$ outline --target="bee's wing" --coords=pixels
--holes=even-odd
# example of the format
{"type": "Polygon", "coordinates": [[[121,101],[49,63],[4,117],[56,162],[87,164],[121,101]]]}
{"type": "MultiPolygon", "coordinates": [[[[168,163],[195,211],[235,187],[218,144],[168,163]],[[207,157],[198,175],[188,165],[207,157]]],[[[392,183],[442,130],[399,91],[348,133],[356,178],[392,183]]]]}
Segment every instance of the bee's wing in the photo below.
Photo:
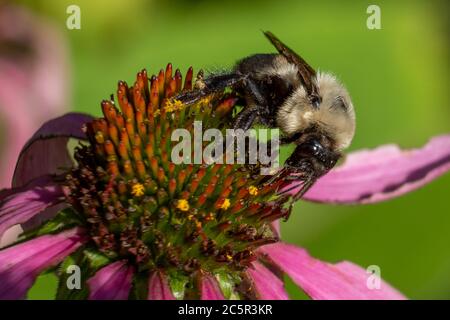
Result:
{"type": "Polygon", "coordinates": [[[269,31],[264,32],[265,35],[278,51],[281,54],[291,63],[295,64],[298,68],[299,74],[308,93],[309,94],[317,94],[318,90],[316,85],[313,80],[316,74],[315,70],[302,58],[295,52],[278,39],[274,34],[269,31]]]}

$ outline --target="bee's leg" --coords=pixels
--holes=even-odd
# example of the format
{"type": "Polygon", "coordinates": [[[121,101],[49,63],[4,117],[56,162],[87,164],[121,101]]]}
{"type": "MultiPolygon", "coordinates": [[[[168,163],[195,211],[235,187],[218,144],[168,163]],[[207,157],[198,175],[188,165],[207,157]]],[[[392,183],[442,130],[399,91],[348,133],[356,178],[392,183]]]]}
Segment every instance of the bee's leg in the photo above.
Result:
{"type": "Polygon", "coordinates": [[[175,99],[180,101],[188,105],[192,104],[200,100],[204,97],[208,95],[209,94],[201,90],[196,90],[198,91],[190,91],[182,92],[174,97],[175,99]]]}
{"type": "Polygon", "coordinates": [[[245,131],[251,128],[253,124],[257,117],[264,113],[266,106],[266,100],[258,87],[255,83],[251,78],[243,78],[242,85],[245,93],[247,104],[244,108],[236,117],[234,125],[234,129],[242,129],[245,131]]]}
{"type": "Polygon", "coordinates": [[[245,131],[246,131],[251,128],[251,127],[255,120],[258,115],[259,107],[257,106],[247,106],[236,116],[233,127],[236,131],[236,129],[241,129],[245,131]]]}
{"type": "Polygon", "coordinates": [[[227,87],[231,87],[246,80],[247,76],[237,73],[227,73],[225,74],[218,74],[209,76],[203,81],[203,85],[205,86],[204,90],[210,92],[223,90],[227,87]]]}
{"type": "Polygon", "coordinates": [[[197,85],[195,89],[191,91],[182,92],[175,98],[187,104],[194,103],[207,96],[216,92],[225,90],[225,88],[234,86],[240,82],[245,80],[246,76],[236,73],[230,73],[226,74],[209,75],[206,79],[199,80],[201,83],[197,85]]]}

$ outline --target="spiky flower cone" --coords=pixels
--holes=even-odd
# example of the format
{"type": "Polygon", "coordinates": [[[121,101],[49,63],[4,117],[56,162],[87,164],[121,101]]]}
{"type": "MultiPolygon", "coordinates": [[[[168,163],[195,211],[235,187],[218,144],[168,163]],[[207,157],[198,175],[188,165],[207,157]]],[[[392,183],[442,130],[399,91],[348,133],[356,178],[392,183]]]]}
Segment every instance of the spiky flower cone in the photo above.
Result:
{"type": "MultiPolygon", "coordinates": [[[[149,274],[157,270],[167,275],[172,292],[176,297],[193,298],[198,297],[199,278],[205,274],[216,276],[221,286],[231,285],[233,294],[244,297],[246,293],[238,290],[243,281],[241,274],[255,258],[255,250],[261,245],[277,241],[277,235],[269,223],[286,215],[288,209],[282,208],[286,199],[276,195],[278,184],[264,183],[264,177],[249,166],[234,164],[175,164],[171,162],[171,151],[176,142],[171,142],[171,134],[175,129],[184,128],[193,133],[193,121],[202,121],[204,129],[217,128],[224,132],[233,116],[233,109],[237,100],[232,93],[221,93],[207,96],[188,106],[173,98],[182,91],[192,90],[193,70],[189,68],[183,85],[180,70],[173,75],[170,63],[165,70],[149,80],[145,70],[138,73],[135,85],[129,88],[125,82],[118,82],[117,101],[107,100],[102,102],[103,118],[95,119],[85,128],[91,144],[76,148],[75,156],[78,165],[66,177],[67,198],[77,212],[82,213],[80,218],[87,227],[92,240],[90,253],[98,251],[110,260],[125,260],[137,270],[134,280],[134,296],[141,299],[147,295],[139,281],[146,281],[149,274]]],[[[95,269],[89,266],[91,275],[95,269]]]]}

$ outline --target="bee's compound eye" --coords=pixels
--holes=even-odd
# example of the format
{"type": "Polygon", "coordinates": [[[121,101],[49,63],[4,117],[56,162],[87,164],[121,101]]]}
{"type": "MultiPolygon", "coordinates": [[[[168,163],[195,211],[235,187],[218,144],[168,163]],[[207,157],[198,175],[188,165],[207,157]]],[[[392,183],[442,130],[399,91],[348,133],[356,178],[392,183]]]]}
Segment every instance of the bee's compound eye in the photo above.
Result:
{"type": "Polygon", "coordinates": [[[313,144],[311,147],[312,151],[315,153],[317,153],[319,150],[319,146],[317,144],[313,144]]]}
{"type": "Polygon", "coordinates": [[[302,153],[309,156],[316,156],[318,155],[322,152],[323,148],[320,144],[320,143],[314,140],[313,141],[307,142],[301,145],[302,153]]]}

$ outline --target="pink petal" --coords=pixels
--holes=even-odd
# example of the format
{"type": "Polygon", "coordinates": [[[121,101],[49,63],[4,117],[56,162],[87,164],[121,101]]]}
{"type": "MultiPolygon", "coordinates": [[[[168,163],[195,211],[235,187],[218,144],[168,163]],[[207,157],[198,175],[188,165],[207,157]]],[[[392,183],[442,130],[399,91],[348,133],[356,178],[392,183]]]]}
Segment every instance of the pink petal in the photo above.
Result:
{"type": "Polygon", "coordinates": [[[271,226],[273,230],[274,231],[276,236],[281,237],[281,230],[280,223],[280,219],[278,219],[271,222],[271,226]]]}
{"type": "Polygon", "coordinates": [[[128,299],[129,293],[131,288],[134,269],[133,267],[128,265],[126,259],[109,264],[101,269],[91,278],[87,281],[90,291],[89,300],[124,300],[128,299]]]}
{"type": "Polygon", "coordinates": [[[27,292],[34,282],[36,277],[45,270],[56,265],[82,245],[86,240],[82,229],[75,228],[55,235],[45,235],[23,243],[1,250],[0,251],[0,299],[21,299],[25,298],[27,292]]]}
{"type": "Polygon", "coordinates": [[[213,276],[207,275],[206,274],[201,276],[201,284],[200,288],[201,292],[201,300],[223,300],[225,299],[218,284],[216,280],[213,276]]]}
{"type": "Polygon", "coordinates": [[[0,239],[0,249],[10,245],[14,243],[18,238],[21,233],[22,235],[23,230],[21,226],[22,225],[14,225],[4,232],[3,235],[0,239]]]}
{"type": "Polygon", "coordinates": [[[4,144],[0,145],[3,160],[0,164],[0,188],[9,187],[13,172],[15,162],[23,145],[43,121],[67,110],[67,102],[69,98],[69,65],[67,57],[67,48],[64,37],[54,27],[43,21],[22,6],[17,6],[11,3],[2,3],[0,10],[0,46],[4,49],[0,53],[0,118],[4,144]]]}
{"type": "Polygon", "coordinates": [[[84,114],[76,113],[69,113],[65,115],[47,122],[35,133],[22,149],[15,170],[13,180],[13,186],[21,186],[34,178],[42,175],[59,173],[72,167],[72,160],[67,148],[68,138],[87,139],[82,129],[85,123],[90,121],[92,117],[84,114]]]}
{"type": "Polygon", "coordinates": [[[284,283],[273,273],[259,262],[253,262],[252,266],[246,271],[252,279],[256,289],[258,293],[258,298],[262,300],[288,300],[289,298],[287,293],[284,288],[284,283]]]}
{"type": "Polygon", "coordinates": [[[176,300],[172,293],[168,283],[167,279],[163,273],[157,271],[151,274],[149,279],[148,292],[148,300],[176,300]]]}
{"type": "Polygon", "coordinates": [[[24,223],[37,215],[43,215],[48,218],[56,213],[55,209],[60,211],[61,207],[58,205],[64,201],[64,195],[61,187],[49,178],[49,176],[45,176],[34,180],[24,187],[4,191],[0,193],[0,239],[5,231],[11,227],[18,224],[24,223]]]}
{"type": "Polygon", "coordinates": [[[344,164],[333,170],[323,177],[304,195],[304,199],[321,202],[336,203],[372,203],[390,199],[412,191],[430,182],[450,170],[450,134],[433,138],[423,148],[419,149],[402,151],[397,146],[391,145],[383,146],[373,150],[358,151],[350,154],[344,164]]]}
{"type": "MultiPolygon", "coordinates": [[[[0,163],[0,188],[10,187],[14,169],[14,165],[20,152],[22,146],[37,128],[39,124],[35,123],[35,118],[24,116],[29,105],[25,98],[16,98],[17,95],[25,93],[20,91],[19,84],[14,83],[14,76],[8,75],[3,80],[0,76],[0,125],[2,137],[2,142],[0,145],[0,150],[2,154],[2,160],[0,163]]],[[[0,62],[1,75],[5,69],[0,62]]]]}
{"type": "Polygon", "coordinates": [[[370,275],[362,268],[350,262],[341,262],[334,265],[312,258],[305,250],[289,244],[281,243],[276,243],[261,247],[260,252],[267,254],[269,258],[281,269],[289,275],[291,279],[305,291],[312,299],[337,300],[395,300],[406,299],[403,295],[395,289],[391,287],[385,282],[381,280],[379,288],[370,289],[371,287],[367,285],[370,275]]]}

